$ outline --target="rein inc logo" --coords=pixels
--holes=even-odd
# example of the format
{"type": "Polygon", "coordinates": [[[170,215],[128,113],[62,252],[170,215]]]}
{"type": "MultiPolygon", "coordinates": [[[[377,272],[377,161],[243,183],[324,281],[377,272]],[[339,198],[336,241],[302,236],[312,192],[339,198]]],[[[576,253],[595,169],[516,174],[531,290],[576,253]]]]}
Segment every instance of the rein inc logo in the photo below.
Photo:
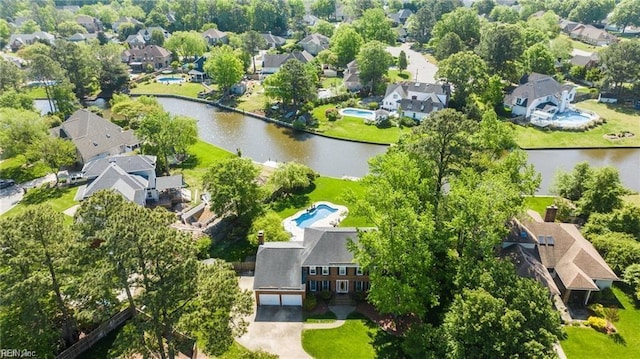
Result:
{"type": "Polygon", "coordinates": [[[0,349],[0,358],[33,358],[37,357],[36,351],[32,350],[24,349],[0,349]]]}

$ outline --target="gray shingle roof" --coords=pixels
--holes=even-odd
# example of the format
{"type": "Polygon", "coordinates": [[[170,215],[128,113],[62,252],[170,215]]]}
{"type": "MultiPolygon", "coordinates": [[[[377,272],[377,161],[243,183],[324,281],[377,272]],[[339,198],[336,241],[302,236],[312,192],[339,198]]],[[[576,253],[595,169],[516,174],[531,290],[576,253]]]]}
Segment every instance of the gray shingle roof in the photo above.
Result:
{"type": "Polygon", "coordinates": [[[555,96],[559,97],[564,87],[551,77],[547,75],[536,73],[531,73],[528,77],[527,82],[519,86],[512,91],[512,93],[507,95],[504,102],[509,104],[513,103],[515,99],[520,98],[526,99],[526,101],[522,103],[522,106],[527,106],[532,103],[533,100],[548,96],[555,96]]]}
{"type": "Polygon", "coordinates": [[[261,34],[262,36],[265,40],[270,46],[280,46],[284,45],[286,41],[283,37],[273,35],[270,33],[266,33],[268,34],[261,34]]]}
{"type": "Polygon", "coordinates": [[[202,36],[206,38],[217,39],[222,39],[228,36],[226,32],[221,31],[217,29],[209,29],[203,32],[202,31],[202,36]]]}
{"type": "Polygon", "coordinates": [[[297,51],[292,53],[282,54],[265,54],[263,58],[263,67],[268,68],[278,68],[291,59],[296,59],[303,63],[307,63],[313,59],[313,55],[312,55],[306,51],[297,51]]]}
{"type": "Polygon", "coordinates": [[[146,202],[146,191],[148,184],[147,180],[140,176],[134,175],[130,175],[115,163],[111,163],[94,181],[87,185],[81,197],[83,199],[88,198],[96,192],[102,190],[112,190],[119,193],[130,201],[138,204],[144,206],[146,202]]]}
{"type": "Polygon", "coordinates": [[[318,33],[314,33],[307,36],[301,40],[300,39],[299,44],[313,43],[328,49],[329,45],[329,38],[326,36],[318,33]]]}
{"type": "Polygon", "coordinates": [[[84,165],[82,171],[84,178],[91,179],[98,177],[111,163],[115,163],[127,173],[130,173],[155,170],[156,166],[156,156],[146,155],[124,155],[120,156],[114,156],[96,159],[84,165]]]}
{"type": "Polygon", "coordinates": [[[303,266],[344,265],[354,265],[353,258],[353,254],[348,250],[347,245],[349,238],[357,243],[358,237],[356,228],[326,227],[328,228],[305,228],[304,235],[304,243],[305,251],[304,255],[303,266]]]}
{"type": "Polygon", "coordinates": [[[132,130],[125,130],[109,121],[85,109],[82,109],[75,112],[65,121],[59,126],[52,129],[51,132],[57,136],[71,139],[75,145],[84,163],[85,162],[100,154],[107,152],[113,155],[124,153],[126,146],[136,146],[139,142],[132,130]]]}
{"type": "Polygon", "coordinates": [[[173,189],[180,188],[184,187],[183,177],[180,173],[179,175],[166,176],[156,177],[156,190],[161,191],[168,189],[173,189]]]}
{"type": "Polygon", "coordinates": [[[258,248],[256,262],[254,284],[254,289],[278,289],[303,290],[304,286],[302,283],[302,253],[304,249],[300,242],[268,242],[258,248]]]}
{"type": "Polygon", "coordinates": [[[513,244],[502,250],[499,257],[510,259],[514,264],[518,275],[522,277],[531,278],[536,280],[548,288],[551,293],[559,295],[560,291],[554,281],[546,267],[541,262],[538,253],[533,249],[529,249],[519,244],[513,244]]]}

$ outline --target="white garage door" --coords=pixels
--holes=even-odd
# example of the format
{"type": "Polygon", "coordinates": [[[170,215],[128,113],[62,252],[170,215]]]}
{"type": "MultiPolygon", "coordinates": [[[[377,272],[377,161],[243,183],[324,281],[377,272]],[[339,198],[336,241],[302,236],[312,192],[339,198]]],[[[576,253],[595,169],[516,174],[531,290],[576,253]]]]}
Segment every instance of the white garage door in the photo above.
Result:
{"type": "Polygon", "coordinates": [[[283,295],[281,296],[282,300],[282,305],[285,306],[302,306],[302,296],[298,294],[299,295],[283,295]]]}
{"type": "Polygon", "coordinates": [[[280,295],[276,294],[261,294],[260,293],[259,298],[260,305],[274,305],[279,306],[280,304],[280,295]]]}

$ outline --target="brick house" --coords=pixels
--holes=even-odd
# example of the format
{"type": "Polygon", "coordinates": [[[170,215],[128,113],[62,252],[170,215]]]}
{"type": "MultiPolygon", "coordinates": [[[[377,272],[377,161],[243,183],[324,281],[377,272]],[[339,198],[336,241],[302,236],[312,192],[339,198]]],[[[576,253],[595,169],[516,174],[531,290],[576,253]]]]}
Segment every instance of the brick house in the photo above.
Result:
{"type": "Polygon", "coordinates": [[[324,228],[305,228],[303,241],[275,242],[270,242],[260,245],[257,253],[254,284],[254,291],[258,305],[268,305],[301,306],[303,301],[307,294],[324,291],[348,295],[360,292],[367,292],[370,286],[368,275],[362,271],[354,261],[353,254],[346,248],[349,239],[357,243],[357,230],[353,228],[328,227],[324,228]]]}

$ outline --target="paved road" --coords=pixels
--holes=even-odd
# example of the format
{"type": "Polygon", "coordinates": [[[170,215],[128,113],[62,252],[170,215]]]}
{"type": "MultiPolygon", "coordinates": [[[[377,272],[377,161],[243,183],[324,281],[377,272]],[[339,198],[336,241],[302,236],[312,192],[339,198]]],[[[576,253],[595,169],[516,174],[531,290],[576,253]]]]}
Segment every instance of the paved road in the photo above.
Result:
{"type": "Polygon", "coordinates": [[[420,53],[410,49],[410,43],[406,43],[395,47],[387,47],[386,50],[394,56],[398,56],[401,50],[404,50],[407,56],[408,64],[407,69],[412,75],[411,81],[416,79],[416,72],[418,82],[435,83],[436,79],[435,74],[438,69],[436,65],[430,62],[420,53]]]}
{"type": "Polygon", "coordinates": [[[27,182],[23,183],[4,189],[0,190],[0,215],[1,215],[8,211],[16,205],[21,201],[24,195],[23,188],[31,188],[38,187],[47,182],[55,182],[55,174],[49,174],[49,175],[27,182]]]}

